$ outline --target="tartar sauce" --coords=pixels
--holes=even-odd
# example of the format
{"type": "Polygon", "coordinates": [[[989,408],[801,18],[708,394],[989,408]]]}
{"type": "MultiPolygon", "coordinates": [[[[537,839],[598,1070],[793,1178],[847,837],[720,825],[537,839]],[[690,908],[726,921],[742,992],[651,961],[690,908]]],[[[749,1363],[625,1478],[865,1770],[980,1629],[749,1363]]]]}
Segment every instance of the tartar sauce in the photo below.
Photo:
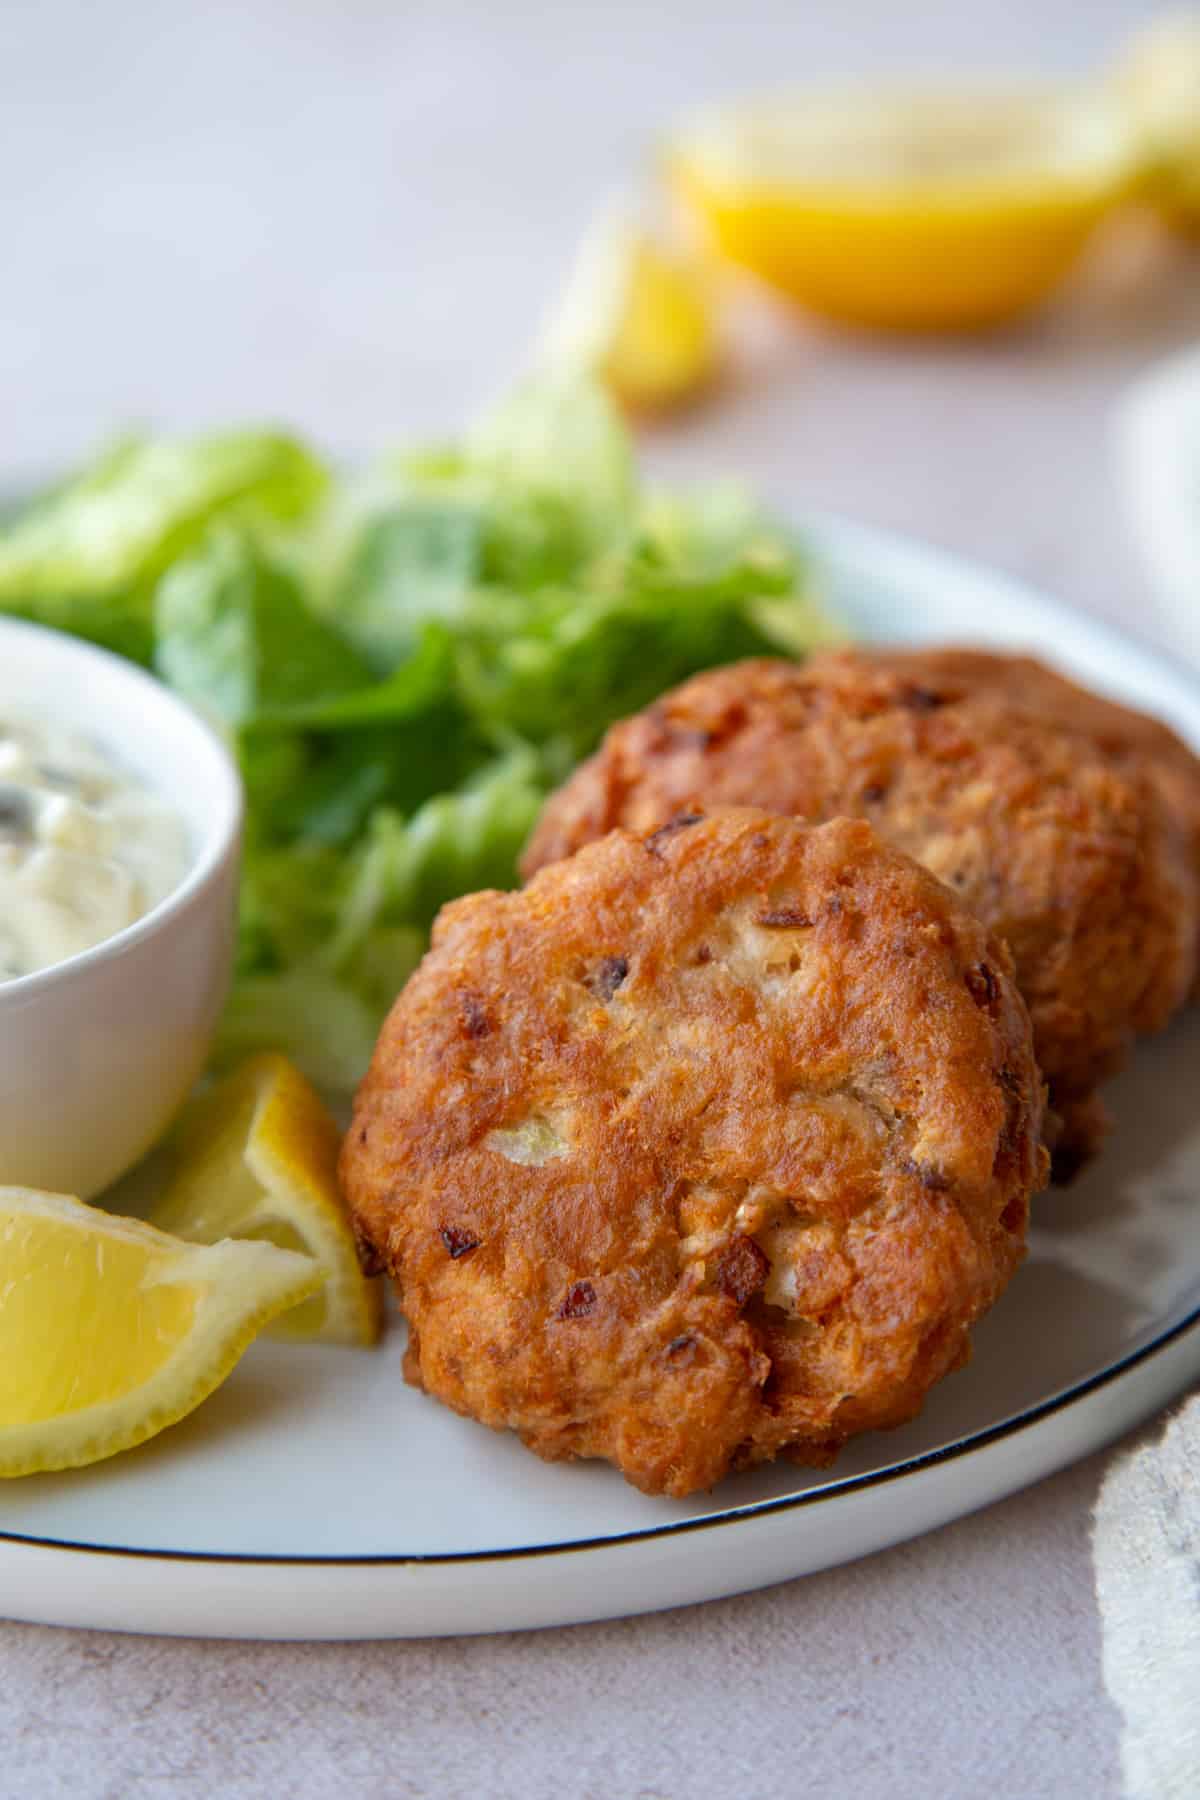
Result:
{"type": "Polygon", "coordinates": [[[32,718],[0,722],[0,983],[53,965],[107,939],[146,914],[181,881],[190,860],[187,831],[178,814],[92,742],[32,718]]]}

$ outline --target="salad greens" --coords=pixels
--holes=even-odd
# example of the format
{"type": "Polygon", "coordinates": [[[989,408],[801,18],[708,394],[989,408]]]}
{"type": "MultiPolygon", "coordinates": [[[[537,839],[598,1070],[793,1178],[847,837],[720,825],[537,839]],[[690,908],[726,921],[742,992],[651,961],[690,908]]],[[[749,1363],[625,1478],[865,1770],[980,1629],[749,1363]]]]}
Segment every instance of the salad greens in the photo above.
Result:
{"type": "Polygon", "coordinates": [[[0,608],[82,635],[147,664],[224,732],[239,759],[248,801],[237,976],[221,1034],[223,1057],[271,1044],[287,1051],[324,1087],[347,1088],[363,1073],[382,1014],[420,956],[436,910],[457,893],[514,882],[516,859],[546,795],[615,720],[695,670],[753,653],[799,654],[829,631],[810,597],[799,549],[732,489],[681,498],[639,488],[627,435],[600,389],[563,378],[527,384],[452,447],[387,459],[360,474],[334,473],[304,445],[269,432],[123,444],[0,530],[0,608]]]}
{"type": "Polygon", "coordinates": [[[312,453],[282,435],[266,432],[237,432],[189,443],[158,441],[119,443],[79,478],[43,496],[0,534],[0,608],[93,640],[139,661],[150,662],[154,643],[152,616],[156,581],[177,555],[197,541],[213,518],[241,518],[262,528],[310,513],[329,483],[327,474],[312,453]]]}

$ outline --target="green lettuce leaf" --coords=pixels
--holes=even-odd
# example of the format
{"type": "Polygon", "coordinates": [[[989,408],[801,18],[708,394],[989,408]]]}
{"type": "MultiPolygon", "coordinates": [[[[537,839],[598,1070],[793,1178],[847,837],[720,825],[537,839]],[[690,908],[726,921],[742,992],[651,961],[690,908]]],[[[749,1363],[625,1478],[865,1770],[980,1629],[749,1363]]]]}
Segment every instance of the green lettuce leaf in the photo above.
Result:
{"type": "Polygon", "coordinates": [[[307,518],[325,493],[328,478],[319,460],[295,441],[276,433],[246,431],[195,440],[133,440],[117,446],[88,471],[48,493],[0,531],[0,609],[91,639],[147,664],[154,649],[153,596],[157,578],[220,516],[236,517],[275,529],[307,518]]]}
{"type": "Polygon", "coordinates": [[[159,584],[155,605],[156,667],[167,683],[218,724],[236,728],[269,713],[285,713],[369,686],[372,672],[347,639],[311,611],[295,577],[254,542],[248,531],[227,525],[214,528],[199,547],[175,563],[159,584]]]}
{"type": "Polygon", "coordinates": [[[514,731],[537,742],[564,741],[576,758],[591,749],[612,721],[642,707],[670,685],[703,668],[749,656],[780,653],[787,622],[811,632],[812,609],[796,596],[796,561],[779,550],[761,546],[726,560],[668,561],[648,538],[623,557],[591,568],[577,586],[545,589],[525,596],[496,591],[475,609],[459,640],[459,685],[474,714],[494,731],[514,731]],[[780,615],[772,620],[765,608],[778,604],[780,615]]]}
{"type": "Polygon", "coordinates": [[[515,882],[516,860],[547,791],[537,758],[527,747],[516,747],[456,792],[438,795],[406,820],[388,807],[375,811],[361,845],[350,855],[310,842],[279,848],[248,848],[243,875],[237,980],[221,1033],[220,1056],[228,1061],[259,1047],[281,1047],[322,1086],[349,1088],[360,1079],[383,1017],[425,949],[428,926],[441,905],[462,892],[515,882]]]}
{"type": "Polygon", "coordinates": [[[344,963],[375,928],[400,924],[427,927],[443,903],[461,894],[489,887],[510,887],[516,882],[516,862],[548,790],[536,753],[524,745],[515,747],[471,779],[458,791],[441,793],[425,803],[407,820],[389,809],[381,809],[373,818],[327,954],[336,965],[344,963]]]}
{"type": "Polygon", "coordinates": [[[381,673],[391,671],[415,647],[425,623],[456,621],[482,572],[486,509],[468,500],[413,494],[403,498],[390,498],[367,515],[351,539],[327,610],[381,673]]]}
{"type": "Polygon", "coordinates": [[[494,744],[468,712],[460,696],[454,646],[443,630],[426,627],[412,656],[385,678],[318,700],[265,709],[242,731],[241,762],[253,817],[274,840],[298,838],[348,846],[364,828],[377,805],[409,813],[445,787],[454,788],[494,755],[494,744]]]}
{"type": "Polygon", "coordinates": [[[631,529],[635,510],[636,488],[631,440],[610,397],[597,384],[575,378],[550,376],[527,381],[500,404],[485,414],[467,437],[463,454],[466,475],[509,495],[536,498],[561,520],[572,519],[579,551],[595,553],[610,547],[631,529]]]}
{"type": "Polygon", "coordinates": [[[428,622],[468,631],[482,595],[497,587],[525,596],[572,578],[587,563],[628,536],[634,524],[635,500],[630,444],[610,401],[590,384],[557,380],[528,384],[482,419],[460,450],[395,460],[376,472],[332,527],[322,607],[383,671],[392,669],[413,647],[428,622]]]}
{"type": "Polygon", "coordinates": [[[353,1091],[369,1063],[380,1021],[379,1012],[350,987],[319,968],[303,966],[275,974],[239,976],[235,982],[219,1028],[213,1063],[219,1070],[230,1067],[244,1057],[265,1049],[278,1050],[289,1056],[320,1089],[337,1096],[353,1091]]]}

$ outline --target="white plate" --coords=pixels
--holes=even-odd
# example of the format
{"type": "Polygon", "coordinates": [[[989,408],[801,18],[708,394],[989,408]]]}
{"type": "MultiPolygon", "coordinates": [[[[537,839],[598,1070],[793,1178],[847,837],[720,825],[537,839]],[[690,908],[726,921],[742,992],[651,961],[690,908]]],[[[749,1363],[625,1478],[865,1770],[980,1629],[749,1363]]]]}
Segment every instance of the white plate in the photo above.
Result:
{"type": "Polygon", "coordinates": [[[1200,350],[1191,348],[1160,363],[1133,384],[1117,410],[1115,425],[1117,467],[1129,519],[1146,563],[1165,622],[1184,651],[1200,664],[1200,350]]]}
{"type": "MultiPolygon", "coordinates": [[[[882,1548],[995,1500],[1109,1441],[1200,1376],[1200,1013],[1194,1012],[1164,1038],[1145,1047],[1111,1093],[1118,1124],[1105,1159],[1074,1189],[1042,1198],[1028,1266],[977,1332],[974,1363],[936,1388],[918,1422],[855,1442],[830,1475],[781,1466],[728,1480],[715,1494],[677,1503],[641,1497],[605,1465],[544,1466],[514,1441],[461,1420],[402,1385],[399,1326],[378,1354],[260,1344],[200,1412],[140,1450],[86,1471],[9,1483],[0,1492],[0,1611],[29,1620],[140,1631],[221,1636],[344,1638],[491,1631],[602,1618],[720,1596],[815,1570],[882,1548]]],[[[811,528],[839,608],[861,636],[1027,645],[1083,678],[1159,712],[1200,746],[1200,688],[1132,642],[1009,581],[918,546],[826,519],[811,528]]]]}

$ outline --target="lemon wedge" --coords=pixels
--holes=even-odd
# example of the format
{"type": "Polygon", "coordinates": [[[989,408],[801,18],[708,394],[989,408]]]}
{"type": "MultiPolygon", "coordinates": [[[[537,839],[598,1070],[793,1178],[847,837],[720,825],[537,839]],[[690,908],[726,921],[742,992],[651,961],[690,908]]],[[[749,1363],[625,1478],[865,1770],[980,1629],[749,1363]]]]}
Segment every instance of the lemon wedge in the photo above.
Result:
{"type": "Polygon", "coordinates": [[[1043,300],[1069,271],[1099,221],[1122,198],[1135,174],[1135,141],[1126,113],[1106,92],[1064,89],[1040,92],[798,94],[708,113],[683,130],[666,152],[667,179],[718,250],[800,304],[835,320],[877,328],[927,330],[983,327],[1017,317],[1043,300]]]}
{"type": "Polygon", "coordinates": [[[325,1280],[319,1292],[274,1324],[272,1335],[354,1345],[374,1344],[381,1330],[382,1307],[379,1283],[367,1280],[360,1268],[352,1226],[336,1180],[340,1138],[336,1122],[301,1072],[281,1054],[267,1053],[251,1058],[193,1105],[180,1127],[172,1151],[173,1170],[152,1215],[155,1225],[184,1239],[210,1244],[226,1238],[261,1240],[314,1257],[325,1280]]]}
{"type": "Polygon", "coordinates": [[[1135,130],[1139,135],[1146,166],[1146,193],[1170,223],[1189,232],[1200,232],[1200,12],[1183,10],[1163,14],[1133,38],[1117,71],[1117,88],[1129,108],[1135,130]]]}
{"type": "Polygon", "coordinates": [[[104,1458],[144,1441],[191,1412],[225,1379],[255,1336],[271,1319],[304,1301],[319,1286],[319,1272],[312,1260],[267,1244],[233,1243],[199,1246],[180,1242],[142,1222],[115,1217],[70,1198],[15,1188],[0,1188],[0,1477],[78,1466],[104,1458]]]}
{"type": "Polygon", "coordinates": [[[665,243],[632,219],[615,210],[603,216],[584,239],[562,295],[543,331],[538,360],[552,367],[584,369],[603,381],[622,405],[634,412],[659,412],[685,403],[708,389],[720,369],[721,353],[711,275],[695,258],[665,243]]]}

